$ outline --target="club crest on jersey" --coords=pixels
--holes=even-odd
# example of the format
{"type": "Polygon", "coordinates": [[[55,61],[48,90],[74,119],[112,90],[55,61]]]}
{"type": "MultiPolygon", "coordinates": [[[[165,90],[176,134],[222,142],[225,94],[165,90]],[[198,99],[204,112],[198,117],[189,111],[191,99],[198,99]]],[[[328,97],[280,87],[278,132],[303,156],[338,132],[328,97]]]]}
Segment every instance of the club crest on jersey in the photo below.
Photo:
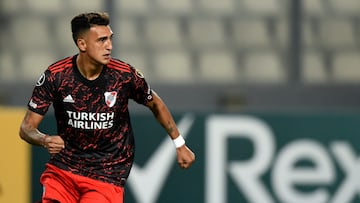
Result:
{"type": "Polygon", "coordinates": [[[105,103],[106,101],[107,106],[112,107],[113,107],[116,101],[117,93],[116,91],[111,91],[113,92],[106,92],[104,93],[105,99],[105,103]]]}

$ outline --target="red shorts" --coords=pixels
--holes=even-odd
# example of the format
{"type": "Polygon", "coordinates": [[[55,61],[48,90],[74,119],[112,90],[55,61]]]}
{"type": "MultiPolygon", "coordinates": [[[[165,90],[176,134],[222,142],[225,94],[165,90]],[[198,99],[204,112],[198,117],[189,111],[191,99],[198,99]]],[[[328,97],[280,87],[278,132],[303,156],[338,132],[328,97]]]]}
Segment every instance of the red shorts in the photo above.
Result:
{"type": "Polygon", "coordinates": [[[52,165],[48,164],[46,169],[41,176],[40,181],[43,187],[42,203],[54,203],[52,202],[69,203],[123,203],[124,188],[85,177],[78,175],[76,175],[64,170],[62,170],[52,165]]]}

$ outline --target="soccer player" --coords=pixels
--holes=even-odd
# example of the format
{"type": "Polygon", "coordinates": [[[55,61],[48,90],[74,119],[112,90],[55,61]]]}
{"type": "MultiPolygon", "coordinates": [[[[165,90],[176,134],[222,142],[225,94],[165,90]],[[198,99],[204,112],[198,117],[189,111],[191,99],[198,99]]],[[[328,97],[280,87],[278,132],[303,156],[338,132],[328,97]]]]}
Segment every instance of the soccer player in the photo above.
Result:
{"type": "Polygon", "coordinates": [[[108,14],[99,12],[79,14],[72,19],[71,24],[73,39],[78,48],[79,53],[56,62],[48,67],[38,80],[28,104],[28,109],[20,127],[20,137],[28,143],[45,147],[51,155],[50,159],[40,179],[43,189],[42,203],[54,202],[69,203],[118,203],[123,202],[124,187],[132,166],[134,157],[134,138],[128,110],[128,100],[132,99],[138,103],[146,106],[150,109],[157,120],[164,128],[175,144],[178,163],[181,168],[188,169],[195,159],[195,155],[186,145],[167,107],[158,95],[149,86],[141,73],[129,64],[111,57],[113,33],[109,25],[110,21],[108,14]],[[39,131],[38,127],[51,104],[53,104],[57,125],[57,135],[49,135],[39,131]]]}

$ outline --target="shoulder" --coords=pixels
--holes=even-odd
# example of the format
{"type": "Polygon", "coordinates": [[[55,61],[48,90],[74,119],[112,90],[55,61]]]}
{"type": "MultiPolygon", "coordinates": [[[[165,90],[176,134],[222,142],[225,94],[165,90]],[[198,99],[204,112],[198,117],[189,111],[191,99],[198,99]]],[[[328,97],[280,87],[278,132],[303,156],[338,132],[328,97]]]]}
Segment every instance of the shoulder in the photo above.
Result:
{"type": "Polygon", "coordinates": [[[36,84],[36,86],[40,86],[47,81],[55,81],[57,77],[58,78],[59,78],[58,75],[62,75],[61,72],[62,74],[65,70],[69,70],[70,67],[72,67],[73,56],[68,56],[70,57],[67,57],[57,61],[49,66],[48,67],[40,76],[36,84]]]}
{"type": "Polygon", "coordinates": [[[115,59],[113,57],[107,65],[108,68],[116,71],[122,72],[126,72],[128,73],[132,72],[133,68],[131,65],[118,59],[115,59]]]}
{"type": "Polygon", "coordinates": [[[69,57],[64,58],[50,65],[47,70],[52,74],[59,73],[57,72],[62,72],[67,69],[73,66],[73,56],[69,56],[69,57]]]}
{"type": "Polygon", "coordinates": [[[131,79],[137,80],[139,79],[144,80],[144,76],[141,72],[131,65],[125,62],[118,59],[114,59],[113,57],[107,65],[108,69],[115,75],[117,75],[120,77],[133,78],[131,79]]]}

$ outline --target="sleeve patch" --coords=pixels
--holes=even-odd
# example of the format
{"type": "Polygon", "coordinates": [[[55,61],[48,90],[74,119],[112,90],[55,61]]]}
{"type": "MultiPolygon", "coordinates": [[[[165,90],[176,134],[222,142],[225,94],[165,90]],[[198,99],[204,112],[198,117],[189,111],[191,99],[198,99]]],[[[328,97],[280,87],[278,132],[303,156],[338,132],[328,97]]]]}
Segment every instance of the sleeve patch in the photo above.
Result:
{"type": "Polygon", "coordinates": [[[42,73],[38,80],[37,79],[36,86],[40,86],[43,85],[44,81],[45,83],[45,73],[42,73]]]}
{"type": "Polygon", "coordinates": [[[144,75],[140,70],[136,69],[136,75],[140,78],[144,78],[144,75]]]}

